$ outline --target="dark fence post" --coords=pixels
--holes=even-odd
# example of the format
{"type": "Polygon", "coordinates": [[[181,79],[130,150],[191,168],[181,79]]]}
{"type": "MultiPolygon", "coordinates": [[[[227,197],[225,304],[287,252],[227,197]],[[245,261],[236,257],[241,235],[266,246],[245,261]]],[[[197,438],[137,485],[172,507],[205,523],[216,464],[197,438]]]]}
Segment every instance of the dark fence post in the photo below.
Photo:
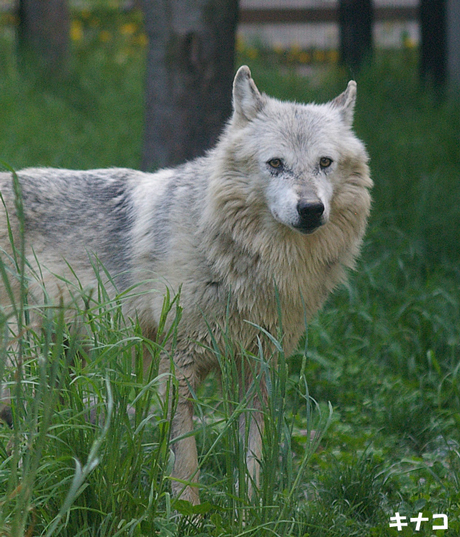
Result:
{"type": "Polygon", "coordinates": [[[447,48],[448,52],[447,65],[449,82],[453,87],[460,88],[460,0],[448,0],[446,17],[447,19],[447,48]]]}
{"type": "Polygon", "coordinates": [[[341,61],[347,65],[352,69],[357,70],[362,64],[372,53],[372,31],[373,17],[372,0],[340,0],[339,11],[340,39],[340,45],[341,61]]]}
{"type": "Polygon", "coordinates": [[[67,0],[20,0],[19,7],[18,47],[21,66],[28,72],[37,73],[46,78],[50,77],[59,79],[66,75],[68,65],[69,51],[70,12],[67,0]]]}
{"type": "Polygon", "coordinates": [[[446,0],[421,0],[420,7],[421,43],[420,68],[420,75],[423,82],[430,83],[439,88],[445,84],[447,72],[446,5],[446,0]]]}

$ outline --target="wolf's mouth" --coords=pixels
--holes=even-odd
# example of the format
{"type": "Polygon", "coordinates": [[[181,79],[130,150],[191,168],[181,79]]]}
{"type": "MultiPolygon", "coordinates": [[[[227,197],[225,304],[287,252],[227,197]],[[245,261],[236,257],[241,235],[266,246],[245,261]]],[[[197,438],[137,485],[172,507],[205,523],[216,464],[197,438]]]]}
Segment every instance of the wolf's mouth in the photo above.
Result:
{"type": "Polygon", "coordinates": [[[301,224],[294,226],[293,225],[294,229],[302,233],[303,234],[308,235],[313,233],[323,226],[325,222],[320,222],[310,223],[302,222],[301,224]]]}

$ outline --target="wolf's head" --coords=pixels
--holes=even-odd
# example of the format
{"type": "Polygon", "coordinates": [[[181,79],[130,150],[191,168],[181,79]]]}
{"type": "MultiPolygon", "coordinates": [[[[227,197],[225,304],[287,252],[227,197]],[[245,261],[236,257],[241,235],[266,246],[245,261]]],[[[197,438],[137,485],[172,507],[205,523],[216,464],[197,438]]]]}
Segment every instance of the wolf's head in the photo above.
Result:
{"type": "Polygon", "coordinates": [[[345,182],[359,181],[359,176],[367,177],[368,184],[361,185],[367,187],[371,185],[367,173],[367,156],[363,145],[351,131],[356,95],[356,83],[352,80],[345,91],[331,102],[322,105],[282,102],[260,93],[251,77],[250,69],[244,65],[238,71],[234,79],[233,96],[234,113],[226,132],[226,150],[231,152],[233,164],[240,174],[240,187],[246,190],[246,195],[264,204],[274,221],[304,234],[310,234],[329,222],[334,206],[334,197],[338,195],[345,182]]]}

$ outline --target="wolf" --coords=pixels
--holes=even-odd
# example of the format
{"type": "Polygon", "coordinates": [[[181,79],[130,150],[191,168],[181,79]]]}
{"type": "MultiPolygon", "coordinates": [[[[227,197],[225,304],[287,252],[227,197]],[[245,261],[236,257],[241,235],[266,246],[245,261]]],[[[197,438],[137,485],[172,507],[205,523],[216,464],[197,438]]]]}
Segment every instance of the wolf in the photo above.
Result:
{"type": "MultiPolygon", "coordinates": [[[[357,84],[351,80],[343,93],[326,104],[303,104],[276,100],[259,91],[246,65],[236,72],[233,87],[233,112],[216,146],[205,155],[175,168],[149,173],[119,168],[84,171],[30,167],[17,173],[24,207],[25,252],[27,263],[37,282],[29,284],[29,302],[39,304],[44,286],[49,296],[62,299],[62,281],[77,278],[83,286],[97,286],[93,259],[97,258],[112,276],[113,293],[137,285],[142,290],[123,304],[127,315],[137,317],[147,338],[156,338],[165,292],[180,293],[182,315],[173,349],[165,346],[164,368],[169,368],[168,352],[172,352],[179,395],[171,426],[175,459],[172,475],[172,492],[195,504],[199,503],[197,450],[193,430],[193,393],[210,371],[219,367],[213,348],[229,336],[248,352],[258,354],[262,331],[276,335],[282,319],[284,353],[292,353],[305,329],[305,324],[322,305],[331,291],[346,278],[347,269],[353,268],[362,242],[370,210],[372,184],[365,147],[352,130],[357,84]]],[[[263,389],[253,396],[253,417],[243,417],[239,428],[247,433],[247,462],[252,483],[258,484],[265,397],[263,389]]],[[[0,173],[0,187],[4,208],[0,220],[0,241],[4,262],[8,264],[10,236],[20,236],[11,173],[0,173]]],[[[244,386],[250,386],[251,373],[238,364],[244,386]]],[[[11,303],[11,293],[0,289],[0,301],[4,307],[11,303]]],[[[266,338],[267,353],[272,341],[266,338]]]]}

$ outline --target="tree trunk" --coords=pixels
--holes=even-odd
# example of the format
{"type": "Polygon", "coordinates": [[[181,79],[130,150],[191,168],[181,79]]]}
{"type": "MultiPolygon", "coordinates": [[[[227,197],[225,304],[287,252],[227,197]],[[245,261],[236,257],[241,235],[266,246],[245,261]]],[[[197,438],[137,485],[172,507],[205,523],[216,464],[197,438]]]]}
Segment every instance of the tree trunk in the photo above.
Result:
{"type": "Polygon", "coordinates": [[[340,39],[340,43],[341,61],[354,70],[359,69],[362,64],[372,54],[372,33],[373,17],[372,0],[340,0],[339,11],[340,39]]]}
{"type": "Polygon", "coordinates": [[[69,39],[70,15],[67,0],[20,0],[19,7],[18,47],[21,65],[27,70],[36,71],[37,67],[44,76],[59,77],[66,72],[69,52],[69,39]]]}
{"type": "Polygon", "coordinates": [[[235,38],[238,10],[238,0],[143,0],[146,28],[149,39],[146,94],[145,133],[142,168],[149,169],[177,164],[200,155],[215,144],[224,123],[231,113],[231,90],[234,67],[235,38]]]}

